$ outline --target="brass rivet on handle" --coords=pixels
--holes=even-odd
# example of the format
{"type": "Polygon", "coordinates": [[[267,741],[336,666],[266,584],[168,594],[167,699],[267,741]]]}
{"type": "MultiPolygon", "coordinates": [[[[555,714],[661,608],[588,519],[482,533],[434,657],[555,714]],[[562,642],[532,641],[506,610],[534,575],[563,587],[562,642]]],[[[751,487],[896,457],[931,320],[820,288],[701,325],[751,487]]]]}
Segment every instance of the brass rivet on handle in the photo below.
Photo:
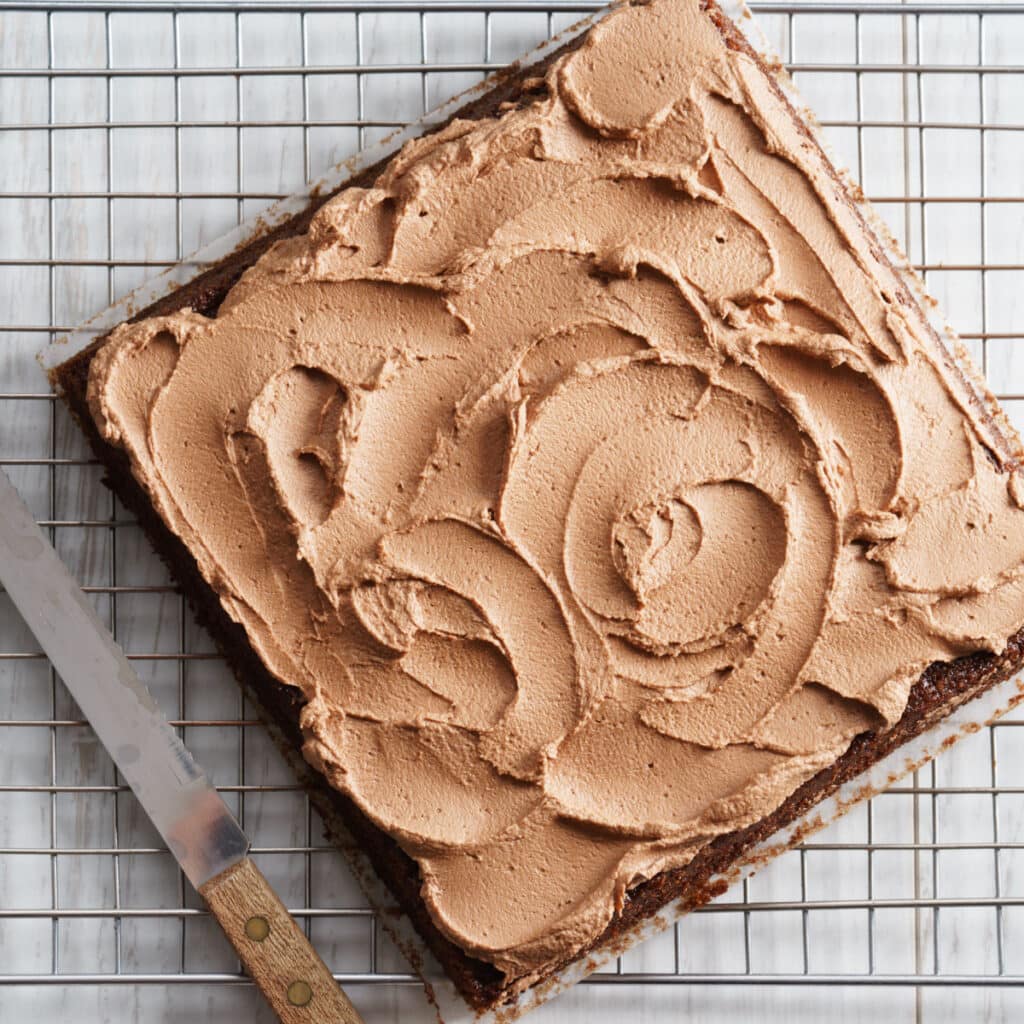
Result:
{"type": "Polygon", "coordinates": [[[265,917],[259,916],[252,916],[245,923],[244,928],[246,936],[251,940],[257,942],[261,942],[265,940],[269,934],[270,930],[269,923],[265,917]]]}
{"type": "Polygon", "coordinates": [[[296,980],[290,984],[287,990],[287,998],[289,1003],[294,1006],[300,1007],[308,1005],[311,1001],[313,997],[313,991],[310,985],[306,981],[300,980],[296,980]]]}

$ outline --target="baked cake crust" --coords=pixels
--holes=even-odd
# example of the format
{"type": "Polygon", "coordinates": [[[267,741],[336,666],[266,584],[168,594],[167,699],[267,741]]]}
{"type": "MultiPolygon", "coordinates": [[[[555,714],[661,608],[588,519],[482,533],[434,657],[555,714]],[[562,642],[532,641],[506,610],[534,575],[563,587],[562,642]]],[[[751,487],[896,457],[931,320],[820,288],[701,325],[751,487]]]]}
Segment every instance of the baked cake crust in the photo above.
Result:
{"type": "MultiPolygon", "coordinates": [[[[256,654],[244,629],[225,612],[221,596],[207,581],[188,547],[164,524],[149,495],[137,482],[125,451],[104,440],[87,399],[91,364],[106,339],[57,368],[53,376],[108,472],[110,485],[137,517],[236,673],[265,716],[277,741],[296,768],[331,829],[340,823],[352,834],[460,990],[471,1003],[482,1008],[508,998],[525,985],[549,977],[567,963],[608,942],[674,898],[695,906],[717,894],[709,880],[735,862],[742,852],[795,818],[846,781],[972,696],[1013,673],[1024,659],[1024,640],[1018,632],[995,654],[977,654],[933,665],[915,682],[907,681],[902,702],[888,729],[877,716],[875,728],[859,729],[846,752],[810,776],[772,812],[710,840],[691,859],[626,888],[610,922],[599,933],[518,977],[501,971],[481,957],[473,957],[441,930],[423,902],[419,867],[392,837],[372,823],[356,803],[298,757],[304,738],[298,723],[304,701],[300,692],[279,682],[256,654]]],[[[273,242],[305,232],[319,203],[314,202],[308,211],[229,258],[223,264],[133,318],[138,321],[189,307],[205,316],[214,314],[233,283],[273,242]]],[[[508,102],[527,107],[547,96],[536,81],[547,65],[510,73],[495,90],[459,113],[461,118],[482,119],[498,113],[508,102]]],[[[993,421],[986,422],[988,444],[1004,467],[1012,466],[1016,454],[993,421]]],[[[742,49],[756,60],[729,21],[712,8],[714,22],[730,47],[742,49]]],[[[375,180],[384,164],[364,172],[353,184],[367,184],[375,180]]],[[[896,302],[914,302],[897,288],[896,302]]],[[[837,192],[844,196],[844,186],[836,179],[837,192]]],[[[583,44],[577,39],[566,50],[583,44]]]]}

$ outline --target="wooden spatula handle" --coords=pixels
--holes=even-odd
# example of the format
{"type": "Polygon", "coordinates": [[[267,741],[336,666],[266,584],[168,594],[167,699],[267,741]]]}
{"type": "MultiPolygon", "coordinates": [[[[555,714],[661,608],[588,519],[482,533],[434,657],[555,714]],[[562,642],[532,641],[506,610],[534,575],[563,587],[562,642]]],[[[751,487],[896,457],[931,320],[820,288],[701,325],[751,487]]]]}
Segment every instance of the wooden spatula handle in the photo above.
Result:
{"type": "Polygon", "coordinates": [[[200,892],[237,953],[242,963],[283,1024],[363,1024],[362,1019],[256,865],[247,857],[200,887],[200,892]]]}

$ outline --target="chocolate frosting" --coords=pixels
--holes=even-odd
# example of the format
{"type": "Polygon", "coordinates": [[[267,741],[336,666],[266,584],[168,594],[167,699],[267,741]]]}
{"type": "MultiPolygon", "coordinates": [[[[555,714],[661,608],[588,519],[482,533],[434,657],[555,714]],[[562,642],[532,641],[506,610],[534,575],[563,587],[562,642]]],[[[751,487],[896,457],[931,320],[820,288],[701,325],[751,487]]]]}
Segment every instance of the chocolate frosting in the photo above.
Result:
{"type": "Polygon", "coordinates": [[[550,70],[535,102],[490,120],[454,123],[405,147],[371,189],[347,189],[319,210],[307,234],[277,244],[233,288],[214,319],[186,311],[119,327],[93,360],[88,398],[104,436],[128,452],[136,476],[273,674],[303,692],[305,756],[420,864],[426,904],[438,927],[458,945],[524,984],[545,964],[570,957],[601,933],[633,884],[690,859],[709,839],[759,820],[865,731],[885,729],[902,715],[910,687],[929,663],[980,649],[998,651],[1022,619],[1024,533],[1021,489],[986,419],[825,162],[757,61],[729,48],[697,0],[661,0],[611,13],[550,70]]]}

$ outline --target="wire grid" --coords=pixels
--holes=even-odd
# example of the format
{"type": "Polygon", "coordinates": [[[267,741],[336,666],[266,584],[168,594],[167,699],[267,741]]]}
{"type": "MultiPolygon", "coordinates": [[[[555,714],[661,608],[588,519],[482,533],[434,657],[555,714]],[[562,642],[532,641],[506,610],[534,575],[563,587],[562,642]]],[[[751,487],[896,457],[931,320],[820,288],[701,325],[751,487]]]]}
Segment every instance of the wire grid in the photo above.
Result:
{"type": "MultiPolygon", "coordinates": [[[[129,516],[99,485],[100,471],[31,359],[42,344],[349,154],[420,114],[599,5],[590,2],[334,3],[9,3],[0,1],[0,233],[0,458],[189,746],[210,771],[254,840],[254,854],[344,984],[357,987],[417,985],[321,833],[318,820],[129,516]]],[[[1024,985],[1024,784],[1023,716],[1012,715],[969,739],[661,937],[629,952],[584,984],[943,986],[998,988],[1024,985]]],[[[842,159],[867,192],[953,321],[1013,419],[1024,414],[1024,311],[1016,294],[1024,283],[1024,114],[1024,4],[754,3],[753,7],[842,159]]],[[[241,982],[237,964],[17,615],[0,592],[0,1007],[10,986],[178,983],[199,987],[241,982]]]]}

